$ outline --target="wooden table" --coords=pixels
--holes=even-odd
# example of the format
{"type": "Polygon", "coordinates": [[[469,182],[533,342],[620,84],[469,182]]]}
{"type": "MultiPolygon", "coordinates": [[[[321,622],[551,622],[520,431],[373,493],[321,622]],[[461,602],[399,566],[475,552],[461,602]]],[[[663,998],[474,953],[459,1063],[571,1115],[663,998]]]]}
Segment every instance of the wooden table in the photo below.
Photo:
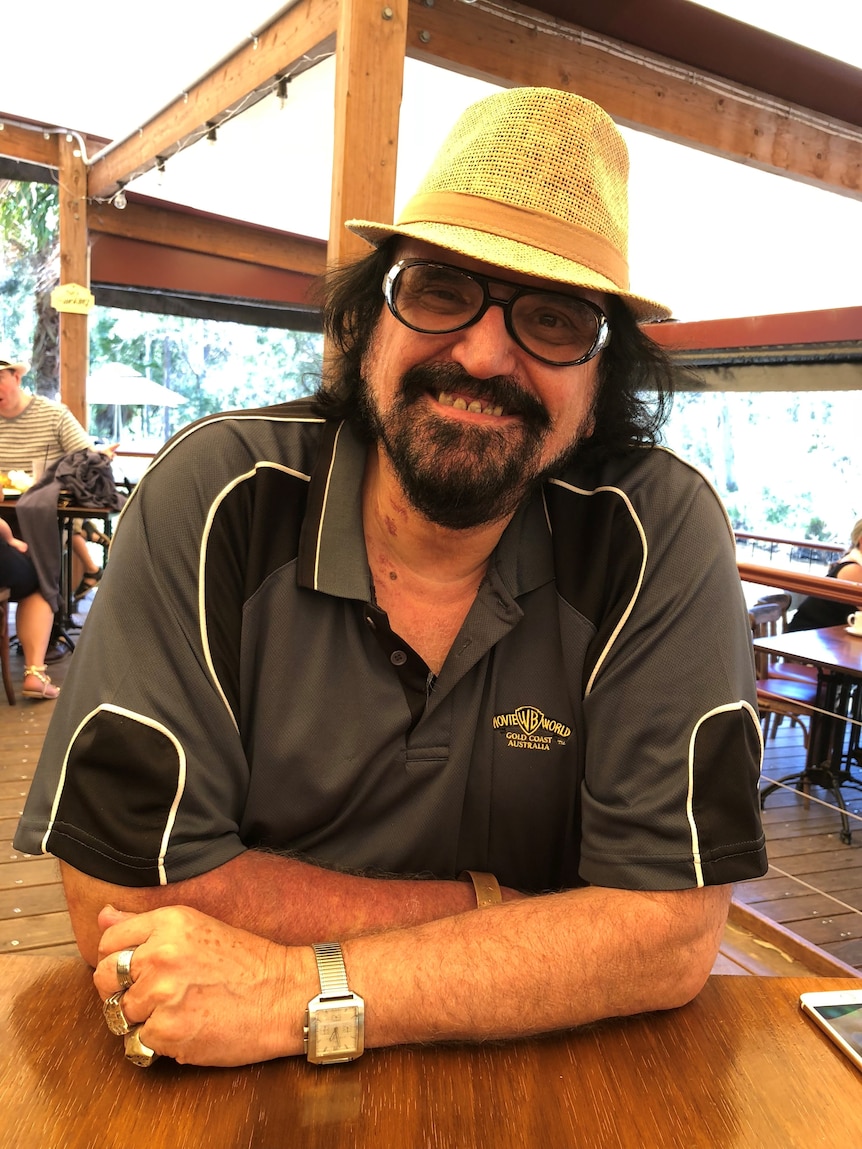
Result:
{"type": "MultiPolygon", "coordinates": [[[[816,710],[812,715],[806,766],[800,780],[803,790],[808,783],[828,789],[835,798],[842,817],[842,841],[849,844],[851,840],[850,826],[841,790],[842,785],[862,786],[862,781],[853,774],[853,753],[859,749],[862,718],[862,636],[851,634],[842,626],[762,636],[753,641],[755,652],[777,656],[816,667],[818,672],[816,710]],[[844,740],[849,719],[851,732],[847,746],[844,740]]],[[[772,783],[761,791],[762,800],[777,787],[772,783]]]]}
{"type": "Polygon", "coordinates": [[[584,1030],[535,1040],[500,1044],[372,1050],[350,1066],[317,1068],[296,1057],[237,1069],[185,1068],[166,1058],[144,1071],[124,1060],[121,1041],[107,1032],[88,969],[75,958],[0,956],[0,1138],[5,1149],[282,1149],[529,1149],[540,1146],[552,1149],[807,1149],[818,1146],[846,1149],[862,1146],[862,1075],[798,1009],[802,990],[858,987],[857,979],[712,976],[698,1000],[681,1010],[603,1023],[584,1030]]]}

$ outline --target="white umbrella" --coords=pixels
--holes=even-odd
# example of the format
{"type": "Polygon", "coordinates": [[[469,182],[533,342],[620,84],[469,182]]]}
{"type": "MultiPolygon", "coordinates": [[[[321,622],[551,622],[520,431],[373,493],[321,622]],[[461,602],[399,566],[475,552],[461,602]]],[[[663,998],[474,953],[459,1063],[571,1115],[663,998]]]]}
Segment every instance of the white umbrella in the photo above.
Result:
{"type": "Polygon", "coordinates": [[[87,403],[105,405],[175,407],[187,402],[187,398],[152,380],[147,378],[130,366],[118,363],[111,363],[94,371],[87,380],[87,403]]]}

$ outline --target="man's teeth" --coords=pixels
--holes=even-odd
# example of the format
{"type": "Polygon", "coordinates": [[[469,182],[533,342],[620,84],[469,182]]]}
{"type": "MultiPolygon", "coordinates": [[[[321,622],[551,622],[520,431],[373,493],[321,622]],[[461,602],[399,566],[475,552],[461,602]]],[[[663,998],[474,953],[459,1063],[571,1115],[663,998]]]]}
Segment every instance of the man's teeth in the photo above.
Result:
{"type": "Polygon", "coordinates": [[[502,416],[503,412],[502,406],[494,406],[486,405],[478,400],[473,400],[468,404],[462,397],[454,398],[452,394],[447,392],[439,392],[438,401],[441,405],[449,406],[455,409],[495,416],[502,416]]]}

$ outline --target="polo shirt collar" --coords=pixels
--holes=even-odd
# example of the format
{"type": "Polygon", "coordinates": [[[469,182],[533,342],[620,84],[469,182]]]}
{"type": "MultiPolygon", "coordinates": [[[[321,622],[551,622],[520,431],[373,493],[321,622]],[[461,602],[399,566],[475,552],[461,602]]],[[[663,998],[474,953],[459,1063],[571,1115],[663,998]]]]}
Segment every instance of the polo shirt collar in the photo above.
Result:
{"type": "MultiPolygon", "coordinates": [[[[373,598],[362,521],[362,492],[368,448],[346,421],[326,423],[309,487],[308,503],[300,540],[298,567],[298,584],[336,596],[369,602],[373,598]]],[[[551,536],[543,496],[539,489],[517,512],[503,534],[492,557],[491,565],[511,596],[515,598],[551,581],[554,576],[551,536]]]]}

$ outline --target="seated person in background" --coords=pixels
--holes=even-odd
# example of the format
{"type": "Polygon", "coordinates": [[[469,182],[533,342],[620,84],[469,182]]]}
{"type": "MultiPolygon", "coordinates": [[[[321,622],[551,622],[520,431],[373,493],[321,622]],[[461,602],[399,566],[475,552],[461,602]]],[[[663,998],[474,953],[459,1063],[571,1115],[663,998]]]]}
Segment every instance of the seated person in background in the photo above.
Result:
{"type": "Polygon", "coordinates": [[[52,609],[39,590],[35,568],[26,556],[27,544],[14,536],[8,523],[0,518],[0,586],[9,587],[11,600],[17,603],[16,614],[16,633],[23,652],[25,664],[22,695],[27,698],[52,700],[59,695],[59,688],[52,684],[46,672],[45,656],[49,644],[54,618],[52,609]]]}
{"type": "MultiPolygon", "coordinates": [[[[91,438],[66,406],[40,395],[27,393],[22,388],[22,379],[29,369],[28,362],[5,348],[0,348],[0,469],[7,471],[19,470],[32,474],[36,463],[46,466],[65,455],[83,448],[97,450],[91,438]]],[[[79,530],[72,535],[73,565],[73,584],[78,598],[94,587],[102,574],[87,547],[87,540],[79,530]]]]}
{"type": "MultiPolygon", "coordinates": [[[[366,1045],[505,1038],[684,1004],[699,991],[715,962],[734,882],[766,872],[757,792],[761,745],[749,631],[730,524],[716,495],[695,469],[654,444],[673,369],[637,323],[669,312],[628,288],[626,146],[608,114],[584,98],[551,89],[512,88],[467,109],[398,224],[349,223],[376,250],[328,277],[324,311],[334,370],[314,399],[208,418],[171,440],[128,499],[111,548],[112,577],[100,589],[57,708],[14,843],[21,850],[59,855],[76,938],[103,1000],[119,992],[128,954],[130,984],[119,1004],[139,1043],[183,1061],[228,1065],[302,1053],[307,1011],[309,1060],[349,1060],[366,1045]],[[325,1024],[320,978],[345,984],[342,1022],[325,1024]]],[[[106,1018],[122,1025],[113,997],[106,1018]]]]}
{"type": "MultiPolygon", "coordinates": [[[[855,608],[852,604],[833,601],[808,595],[800,604],[787,626],[787,631],[800,631],[835,626],[845,624],[848,616],[855,608]]],[[[862,518],[855,523],[851,532],[849,549],[841,558],[829,567],[826,577],[862,584],[862,551],[858,548],[862,537],[862,518]]],[[[857,604],[862,606],[862,585],[859,589],[857,604]]]]}

